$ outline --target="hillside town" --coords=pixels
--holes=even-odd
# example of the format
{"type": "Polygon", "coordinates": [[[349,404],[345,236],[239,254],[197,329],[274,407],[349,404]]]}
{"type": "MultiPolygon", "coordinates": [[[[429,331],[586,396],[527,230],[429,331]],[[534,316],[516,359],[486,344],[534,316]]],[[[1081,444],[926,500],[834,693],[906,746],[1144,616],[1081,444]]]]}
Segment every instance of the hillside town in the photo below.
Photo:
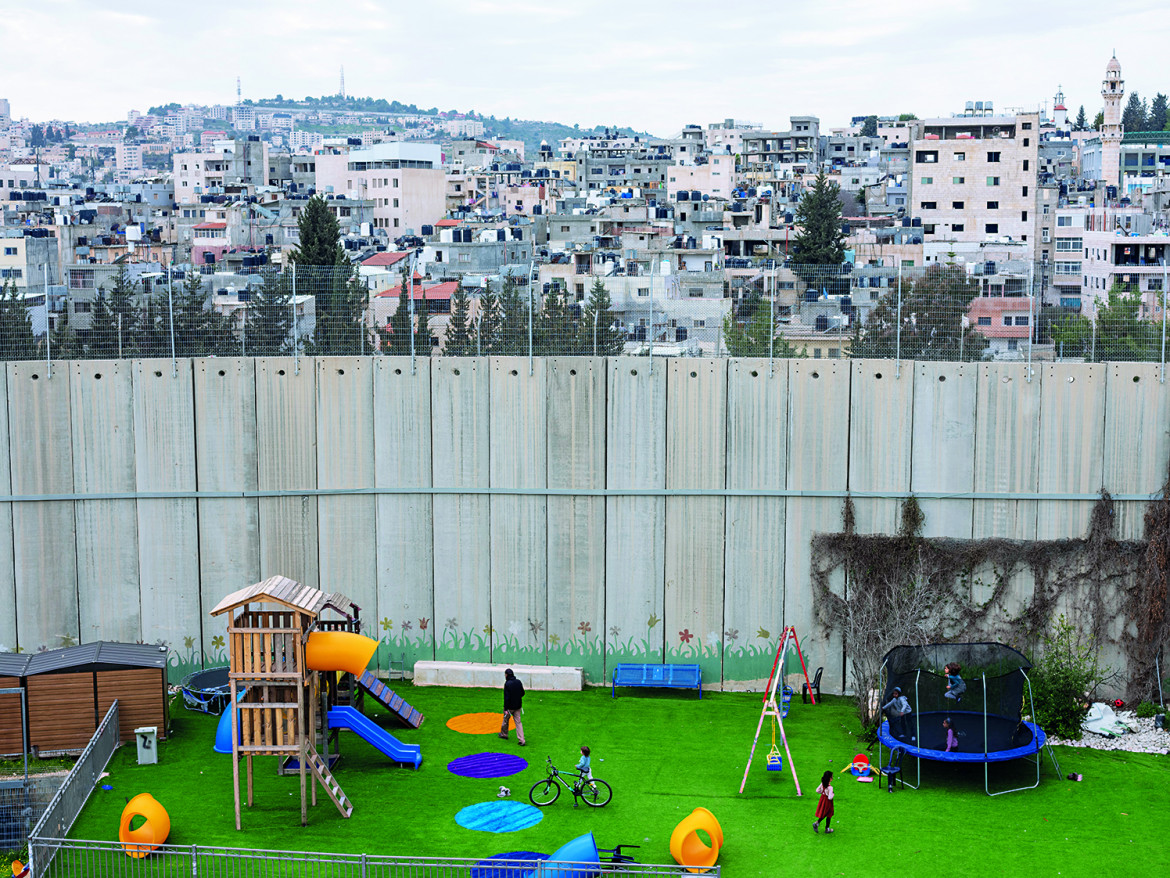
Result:
{"type": "Polygon", "coordinates": [[[884,300],[901,323],[927,324],[924,305],[908,319],[902,301],[935,270],[962,281],[954,318],[961,359],[1094,358],[1095,320],[1120,306],[1151,328],[1163,323],[1170,224],[1170,140],[1163,94],[1147,105],[1128,92],[1116,56],[1104,65],[1101,91],[1071,113],[1059,88],[1036,109],[1000,108],[993,101],[958,99],[948,117],[856,115],[847,126],[825,128],[814,113],[769,126],[732,119],[688,124],[669,139],[603,129],[536,143],[498,137],[484,118],[344,97],[331,101],[177,105],[130,111],[117,126],[19,117],[0,99],[0,189],[4,241],[0,273],[9,295],[26,307],[33,337],[69,350],[67,338],[86,333],[115,287],[139,314],[159,291],[180,284],[242,349],[267,277],[289,275],[282,293],[292,315],[277,347],[286,351],[315,338],[323,301],[304,269],[295,283],[306,211],[324,205],[345,257],[336,262],[362,298],[360,351],[372,353],[410,335],[415,354],[501,352],[473,341],[502,291],[523,304],[527,320],[560,321],[586,340],[568,352],[703,356],[770,354],[831,358],[895,353],[874,348],[884,300]],[[809,245],[810,215],[831,200],[825,250],[809,245]]]}

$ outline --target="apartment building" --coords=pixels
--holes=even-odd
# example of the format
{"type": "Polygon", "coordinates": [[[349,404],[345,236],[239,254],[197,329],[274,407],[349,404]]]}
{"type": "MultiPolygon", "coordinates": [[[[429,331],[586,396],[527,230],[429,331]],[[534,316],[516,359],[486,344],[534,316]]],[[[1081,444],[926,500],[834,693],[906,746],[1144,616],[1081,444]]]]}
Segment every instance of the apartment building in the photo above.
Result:
{"type": "Polygon", "coordinates": [[[419,234],[423,225],[433,224],[445,216],[447,187],[440,146],[432,143],[389,142],[362,149],[325,151],[313,156],[318,194],[332,194],[354,199],[371,199],[374,205],[373,216],[374,228],[386,229],[391,238],[407,234],[419,234]]]}
{"type": "Polygon", "coordinates": [[[1141,298],[1142,305],[1140,315],[1147,319],[1161,320],[1165,293],[1170,273],[1170,235],[1165,230],[1154,229],[1152,216],[1135,211],[1091,210],[1084,213],[1082,230],[1083,264],[1081,272],[1083,313],[1093,316],[1114,285],[1141,298]]]}
{"type": "Polygon", "coordinates": [[[0,285],[9,285],[22,294],[45,294],[46,284],[50,286],[60,281],[57,239],[43,229],[24,229],[5,228],[0,237],[0,285]]]}
{"type": "Polygon", "coordinates": [[[693,151],[701,151],[701,146],[673,140],[643,139],[637,136],[593,136],[582,138],[571,138],[560,141],[560,153],[564,159],[576,162],[576,177],[579,187],[590,190],[613,189],[634,189],[642,191],[666,189],[668,170],[677,158],[690,157],[693,151]]]}
{"type": "Polygon", "coordinates": [[[741,168],[746,172],[765,173],[789,170],[789,176],[817,171],[824,156],[819,127],[819,118],[814,116],[792,116],[790,120],[791,129],[783,132],[750,131],[742,134],[741,168]]]}
{"type": "Polygon", "coordinates": [[[960,116],[911,122],[909,213],[921,220],[925,241],[948,241],[974,243],[990,240],[1011,240],[1034,244],[1039,138],[1039,113],[1027,113],[1010,116],[960,116]]]}
{"type": "Polygon", "coordinates": [[[220,140],[214,141],[211,148],[192,152],[176,152],[172,159],[172,165],[176,202],[182,204],[198,203],[203,195],[222,194],[226,188],[250,185],[262,186],[267,184],[269,164],[268,144],[253,136],[246,139],[220,140]]]}

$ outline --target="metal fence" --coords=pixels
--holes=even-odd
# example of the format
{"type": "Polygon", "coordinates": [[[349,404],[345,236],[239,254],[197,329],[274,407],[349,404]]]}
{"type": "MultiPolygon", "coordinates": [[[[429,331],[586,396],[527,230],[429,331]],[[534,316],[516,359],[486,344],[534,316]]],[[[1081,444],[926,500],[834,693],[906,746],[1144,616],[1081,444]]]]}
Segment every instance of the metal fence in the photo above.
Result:
{"type": "Polygon", "coordinates": [[[135,278],[126,271],[70,279],[25,320],[0,319],[0,359],[90,359],[302,355],[555,355],[864,358],[970,361],[986,359],[1166,362],[1168,267],[1159,264],[1123,266],[1106,280],[1081,275],[1079,262],[1036,262],[1006,259],[908,266],[884,256],[885,264],[801,265],[749,258],[727,259],[716,271],[675,256],[650,269],[556,265],[506,266],[494,275],[444,274],[451,266],[430,264],[428,280],[416,269],[292,265],[245,274],[163,273],[135,278]]]}
{"type": "MultiPolygon", "coordinates": [[[[48,875],[53,864],[55,848],[52,844],[45,845],[41,840],[66,837],[95,787],[99,778],[120,742],[118,715],[119,704],[115,699],[81,755],[29,835],[30,870],[33,875],[48,875]]],[[[83,875],[88,873],[64,871],[54,873],[83,875]]]]}
{"type": "Polygon", "coordinates": [[[16,851],[23,847],[33,828],[40,819],[64,781],[67,774],[62,773],[49,775],[36,775],[25,778],[0,778],[0,851],[16,851]]]}
{"type": "Polygon", "coordinates": [[[702,869],[632,863],[580,863],[498,859],[484,860],[449,858],[393,857],[362,854],[293,852],[196,846],[162,845],[145,858],[130,858],[119,844],[106,842],[36,838],[33,849],[38,878],[234,878],[517,878],[526,874],[536,878],[585,878],[598,875],[649,876],[672,878],[702,874],[717,877],[722,872],[719,866],[702,869]]]}

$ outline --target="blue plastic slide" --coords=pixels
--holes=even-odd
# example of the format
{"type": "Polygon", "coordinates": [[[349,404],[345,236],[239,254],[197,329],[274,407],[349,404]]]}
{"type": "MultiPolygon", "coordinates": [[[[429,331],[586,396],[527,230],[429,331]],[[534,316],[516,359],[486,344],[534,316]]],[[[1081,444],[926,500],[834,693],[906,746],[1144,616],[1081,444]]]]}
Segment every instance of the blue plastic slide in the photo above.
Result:
{"type": "Polygon", "coordinates": [[[594,878],[600,874],[599,853],[593,833],[589,832],[566,843],[545,860],[538,870],[533,870],[524,873],[524,878],[536,878],[537,871],[543,876],[555,876],[555,878],[594,878]]]}
{"type": "Polygon", "coordinates": [[[416,770],[422,762],[421,749],[418,745],[403,744],[353,707],[340,706],[332,708],[328,711],[327,719],[330,728],[345,729],[352,731],[395,762],[412,765],[416,770]]]}
{"type": "MultiPolygon", "coordinates": [[[[218,723],[214,747],[215,752],[223,754],[229,754],[233,753],[231,728],[233,710],[225,709],[221,715],[218,723]]],[[[237,695],[237,702],[241,700],[246,692],[246,688],[241,688],[237,695]]],[[[234,712],[239,717],[239,708],[235,706],[234,712]]]]}

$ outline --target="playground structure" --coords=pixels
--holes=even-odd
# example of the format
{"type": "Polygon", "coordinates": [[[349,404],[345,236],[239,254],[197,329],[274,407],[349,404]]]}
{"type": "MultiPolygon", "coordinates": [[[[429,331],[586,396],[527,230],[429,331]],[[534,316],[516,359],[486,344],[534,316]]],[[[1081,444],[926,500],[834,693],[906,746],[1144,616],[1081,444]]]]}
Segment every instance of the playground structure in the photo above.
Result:
{"type": "Polygon", "coordinates": [[[767,685],[762,709],[739,791],[743,793],[754,757],[765,718],[770,718],[772,723],[772,746],[768,754],[768,771],[782,771],[783,761],[776,743],[777,728],[794,782],[797,796],[802,796],[799,781],[792,759],[783,723],[788,713],[793,691],[782,683],[784,675],[784,663],[789,649],[794,648],[798,657],[808,694],[815,706],[816,700],[794,626],[787,626],[783,630],[767,685]],[[778,689],[782,699],[782,707],[777,701],[778,689]]]}
{"type": "Polygon", "coordinates": [[[141,793],[132,798],[123,809],[119,829],[119,840],[128,856],[137,859],[145,858],[168,839],[171,826],[170,816],[164,807],[148,793],[141,793]],[[134,817],[143,817],[143,823],[135,828],[131,828],[134,817]]]}
{"type": "Polygon", "coordinates": [[[695,871],[712,867],[717,862],[724,840],[722,828],[714,814],[704,807],[697,807],[678,824],[672,833],[670,841],[670,852],[676,863],[695,871]],[[705,843],[698,833],[705,832],[710,843],[705,843]]]}
{"type": "Polygon", "coordinates": [[[360,609],[343,594],[329,594],[281,576],[275,576],[225,596],[211,612],[211,616],[232,613],[227,630],[229,651],[229,704],[236,706],[221,718],[221,731],[226,731],[232,753],[236,828],[241,830],[240,759],[246,762],[247,806],[253,805],[253,756],[272,755],[295,761],[300,780],[302,826],[307,824],[309,801],[315,806],[318,783],[346,819],[354,809],[331,772],[328,748],[331,719],[359,734],[388,756],[417,766],[422,760],[417,748],[401,744],[350,706],[340,705],[339,670],[355,675],[351,678],[389,707],[401,721],[417,727],[423,717],[403,702],[394,707],[396,697],[365,668],[377,648],[377,641],[358,635],[360,609]],[[313,742],[319,731],[323,752],[313,742]]]}
{"type": "Polygon", "coordinates": [[[954,643],[894,647],[883,658],[882,671],[886,679],[882,703],[888,703],[896,686],[911,700],[913,728],[893,730],[887,720],[879,724],[879,762],[883,747],[915,757],[917,771],[915,784],[908,783],[902,769],[900,781],[915,790],[921,785],[921,760],[948,762],[981,763],[984,769],[985,792],[990,796],[1036,788],[1040,782],[1041,749],[1047,751],[1058,776],[1064,776],[1042,728],[1020,716],[1025,703],[1031,716],[1035,715],[1028,672],[1032,664],[1017,651],[1001,643],[954,643]],[[996,792],[990,790],[989,763],[1028,759],[1037,769],[1034,784],[996,792]],[[970,676],[960,712],[957,700],[945,698],[946,677],[943,669],[948,662],[958,662],[967,674],[978,670],[978,676],[970,676]],[[960,738],[958,749],[947,752],[942,720],[950,719],[960,738]]]}

